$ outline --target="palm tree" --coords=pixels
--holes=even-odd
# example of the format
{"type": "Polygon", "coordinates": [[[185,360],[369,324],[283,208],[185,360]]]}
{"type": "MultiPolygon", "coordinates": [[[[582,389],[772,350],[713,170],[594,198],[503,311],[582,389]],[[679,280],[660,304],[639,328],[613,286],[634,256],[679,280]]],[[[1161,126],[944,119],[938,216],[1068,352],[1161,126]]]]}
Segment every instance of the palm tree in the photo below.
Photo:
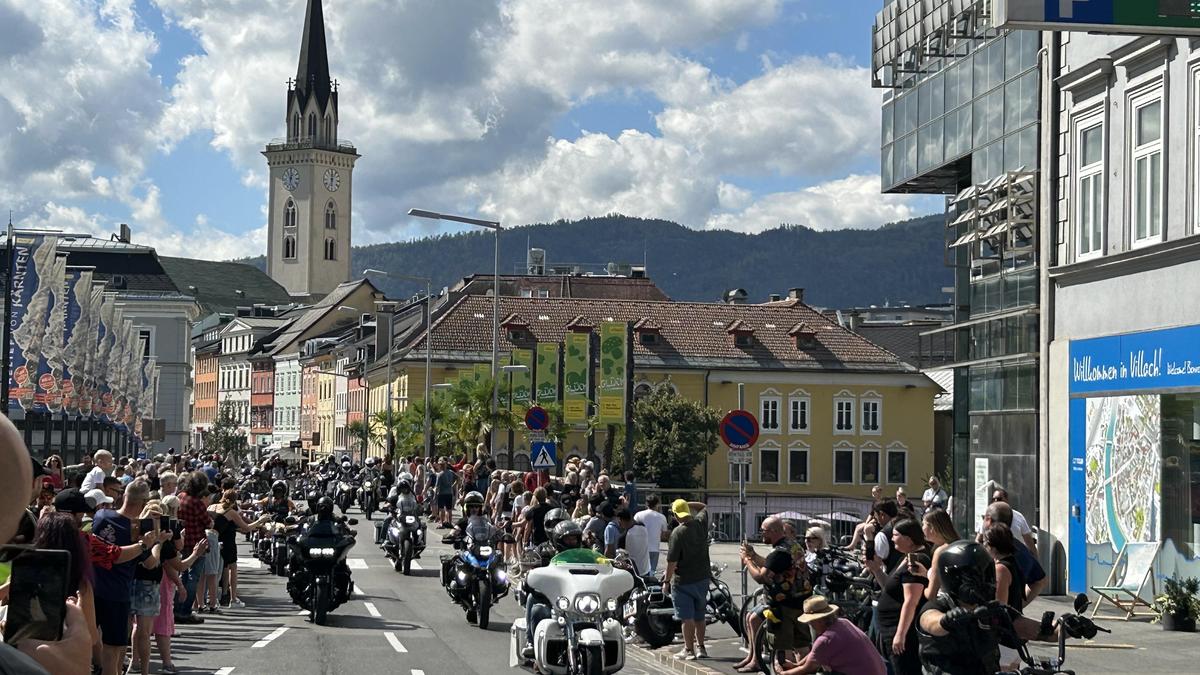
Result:
{"type": "Polygon", "coordinates": [[[515,428],[517,421],[515,412],[505,407],[500,408],[495,415],[491,414],[493,387],[490,376],[476,380],[468,378],[458,382],[449,390],[447,398],[449,408],[446,412],[446,430],[460,448],[473,448],[475,444],[480,442],[490,446],[491,434],[501,429],[515,428]]]}
{"type": "Polygon", "coordinates": [[[362,420],[354,420],[347,423],[346,428],[348,437],[358,442],[360,451],[365,455],[368,443],[370,439],[370,430],[366,422],[362,420]]]}

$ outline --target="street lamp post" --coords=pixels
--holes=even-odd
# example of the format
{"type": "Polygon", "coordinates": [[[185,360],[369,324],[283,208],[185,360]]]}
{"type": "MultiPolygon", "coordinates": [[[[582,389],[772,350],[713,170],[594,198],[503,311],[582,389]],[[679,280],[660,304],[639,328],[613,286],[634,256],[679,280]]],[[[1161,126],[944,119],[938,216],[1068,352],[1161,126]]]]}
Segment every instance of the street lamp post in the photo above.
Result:
{"type": "MultiPolygon", "coordinates": [[[[432,278],[413,275],[392,274],[376,269],[365,269],[363,275],[373,274],[413,281],[424,282],[426,286],[426,293],[424,305],[424,313],[425,333],[424,337],[425,347],[424,419],[423,426],[424,448],[426,457],[432,457],[432,439],[430,399],[431,383],[431,366],[432,278]]],[[[393,345],[391,341],[393,336],[388,335],[388,423],[391,424],[391,366],[393,345]]],[[[391,435],[389,429],[389,446],[391,442],[391,435]]],[[[388,330],[392,329],[391,321],[388,330]]],[[[389,447],[389,458],[391,452],[389,447]]]]}
{"type": "MultiPolygon", "coordinates": [[[[415,208],[409,210],[408,215],[422,218],[457,222],[493,230],[494,234],[493,317],[491,372],[492,381],[492,404],[491,408],[493,427],[498,416],[498,355],[499,333],[499,249],[500,233],[502,229],[500,222],[434,212],[415,208]]],[[[494,428],[490,435],[489,454],[494,454],[495,438],[494,428]]]]}

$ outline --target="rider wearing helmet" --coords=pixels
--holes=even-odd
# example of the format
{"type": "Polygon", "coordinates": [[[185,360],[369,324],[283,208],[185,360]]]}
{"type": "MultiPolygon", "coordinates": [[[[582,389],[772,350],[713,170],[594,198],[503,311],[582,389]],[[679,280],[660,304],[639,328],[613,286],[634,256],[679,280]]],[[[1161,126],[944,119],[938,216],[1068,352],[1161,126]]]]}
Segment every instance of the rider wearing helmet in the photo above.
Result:
{"type": "MultiPolygon", "coordinates": [[[[553,551],[550,557],[562,552],[583,547],[583,530],[576,521],[567,519],[563,509],[555,509],[546,515],[546,529],[549,534],[549,541],[547,545],[539,547],[539,552],[548,547],[553,551]],[[559,518],[552,527],[550,522],[552,516],[559,518]]],[[[524,583],[522,589],[525,594],[526,622],[526,644],[521,653],[524,658],[532,658],[534,654],[533,639],[539,622],[550,618],[550,600],[524,583]]],[[[543,566],[550,564],[543,551],[543,566]]]]}
{"type": "Polygon", "coordinates": [[[482,494],[477,491],[471,491],[464,498],[462,503],[463,517],[458,521],[454,527],[454,532],[450,536],[460,536],[465,534],[468,523],[472,517],[483,517],[484,503],[484,498],[482,494]]]}
{"type": "MultiPolygon", "coordinates": [[[[391,512],[385,519],[376,522],[376,543],[382,545],[387,528],[397,515],[418,515],[419,508],[413,492],[413,480],[411,475],[407,473],[401,473],[385,499],[391,507],[391,512]]],[[[421,539],[424,543],[426,524],[420,520],[421,534],[421,539]]],[[[415,557],[421,557],[418,552],[415,557]]]]}
{"type": "MultiPolygon", "coordinates": [[[[990,674],[1001,671],[999,644],[1017,648],[1017,640],[1000,629],[1010,620],[1016,639],[1025,640],[1056,641],[1057,635],[1052,613],[1045,614],[1040,622],[1023,616],[997,599],[994,560],[980,544],[962,539],[942,550],[937,562],[941,588],[938,597],[926,603],[919,618],[920,657],[928,675],[961,675],[990,674]]],[[[1066,615],[1064,625],[1069,635],[1077,638],[1095,634],[1095,625],[1082,616],[1066,615]]],[[[924,566],[915,565],[912,572],[925,575],[924,566]]]]}
{"type": "Polygon", "coordinates": [[[288,514],[295,510],[295,506],[288,496],[288,487],[286,481],[278,480],[271,485],[271,494],[258,502],[264,513],[272,515],[274,522],[282,522],[288,514]]]}

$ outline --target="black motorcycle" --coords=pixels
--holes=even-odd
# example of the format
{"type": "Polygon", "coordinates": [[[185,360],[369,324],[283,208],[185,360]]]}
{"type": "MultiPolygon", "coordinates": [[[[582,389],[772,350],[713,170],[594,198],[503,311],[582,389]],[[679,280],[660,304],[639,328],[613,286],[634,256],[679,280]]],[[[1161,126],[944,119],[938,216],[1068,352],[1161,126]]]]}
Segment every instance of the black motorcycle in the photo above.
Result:
{"type": "Polygon", "coordinates": [[[504,558],[498,547],[499,543],[513,543],[511,535],[503,535],[483,517],[475,516],[469,519],[465,535],[450,534],[443,538],[443,543],[452,544],[459,551],[454,556],[441,556],[442,568],[442,583],[451,599],[465,610],[467,621],[476,624],[484,630],[488,627],[491,607],[508,594],[510,587],[504,558]]]}
{"type": "MultiPolygon", "coordinates": [[[[662,579],[652,576],[639,576],[634,574],[635,587],[624,604],[624,618],[651,649],[669,645],[681,630],[681,623],[676,619],[672,600],[669,594],[663,592],[662,579]]],[[[726,567],[712,562],[710,584],[707,596],[705,613],[706,625],[723,622],[729,625],[740,638],[743,634],[742,620],[728,585],[719,577],[726,567]]],[[[615,565],[620,566],[622,558],[619,553],[615,565]]]]}
{"type": "MultiPolygon", "coordinates": [[[[309,611],[312,619],[317,625],[326,625],[328,613],[348,601],[352,590],[351,574],[345,558],[355,543],[355,537],[341,522],[330,520],[319,520],[307,524],[298,536],[290,537],[288,541],[292,554],[287,590],[293,602],[301,608],[309,611]]],[[[356,519],[348,519],[348,525],[357,525],[356,519]]]]}
{"type": "Polygon", "coordinates": [[[387,557],[393,561],[394,569],[406,575],[410,573],[412,560],[420,555],[425,550],[425,537],[426,529],[421,519],[419,508],[415,500],[409,495],[407,499],[401,498],[392,510],[392,515],[384,534],[383,549],[387,557]]]}
{"type": "Polygon", "coordinates": [[[356,488],[352,478],[347,477],[340,480],[332,481],[335,486],[335,493],[334,500],[343,515],[353,506],[356,496],[356,488]]]}

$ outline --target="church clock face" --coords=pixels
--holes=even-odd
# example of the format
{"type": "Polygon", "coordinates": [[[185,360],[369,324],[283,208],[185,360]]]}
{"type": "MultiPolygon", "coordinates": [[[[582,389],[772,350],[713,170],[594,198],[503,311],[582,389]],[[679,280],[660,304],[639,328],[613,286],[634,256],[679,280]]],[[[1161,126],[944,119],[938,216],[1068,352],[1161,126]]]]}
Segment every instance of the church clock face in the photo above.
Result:
{"type": "Polygon", "coordinates": [[[282,181],[284,186],[289,192],[293,192],[298,188],[300,181],[300,172],[295,168],[287,168],[282,176],[282,181]]]}
{"type": "Polygon", "coordinates": [[[324,173],[323,180],[323,184],[329,192],[335,192],[339,189],[341,180],[339,172],[334,169],[327,169],[324,173]]]}

